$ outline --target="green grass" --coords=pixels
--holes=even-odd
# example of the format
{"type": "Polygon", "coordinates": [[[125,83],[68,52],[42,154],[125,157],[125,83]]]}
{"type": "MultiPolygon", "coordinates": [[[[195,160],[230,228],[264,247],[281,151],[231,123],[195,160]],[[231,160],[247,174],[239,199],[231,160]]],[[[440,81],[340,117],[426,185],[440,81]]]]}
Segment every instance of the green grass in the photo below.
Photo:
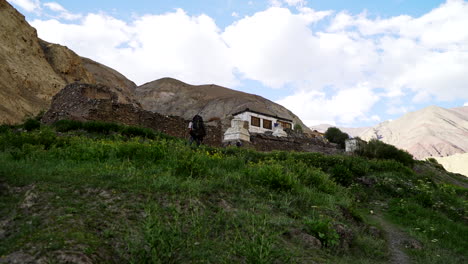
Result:
{"type": "Polygon", "coordinates": [[[239,148],[227,148],[221,149],[203,146],[193,149],[184,142],[147,129],[97,122],[62,121],[51,127],[44,126],[28,132],[20,132],[13,127],[2,127],[0,131],[0,188],[4,190],[0,196],[1,229],[5,230],[0,245],[0,256],[7,256],[19,250],[54,263],[57,252],[67,251],[80,252],[97,263],[180,263],[193,262],[216,263],[386,263],[390,258],[384,237],[374,237],[367,227],[376,225],[366,215],[377,203],[383,205],[384,216],[425,246],[420,250],[410,250],[409,254],[416,263],[436,263],[441,257],[460,264],[466,259],[466,189],[433,180],[430,174],[415,174],[411,168],[392,160],[371,160],[361,157],[331,156],[315,153],[275,152],[265,153],[239,148]],[[322,248],[310,248],[305,239],[306,235],[315,237],[322,242],[322,248]],[[336,225],[342,225],[351,236],[340,237],[336,225]],[[359,184],[363,177],[374,181],[373,186],[369,187],[359,184]],[[26,194],[30,194],[31,206],[24,207],[26,194]],[[293,230],[303,235],[289,236],[293,230]]]}

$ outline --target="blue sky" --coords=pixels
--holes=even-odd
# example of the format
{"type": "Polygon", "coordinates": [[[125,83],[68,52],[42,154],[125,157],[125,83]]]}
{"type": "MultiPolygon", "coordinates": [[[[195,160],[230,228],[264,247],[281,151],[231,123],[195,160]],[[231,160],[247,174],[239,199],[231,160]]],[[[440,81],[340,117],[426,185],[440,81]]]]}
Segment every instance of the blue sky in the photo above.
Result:
{"type": "Polygon", "coordinates": [[[405,113],[431,105],[449,107],[468,106],[468,2],[463,0],[388,0],[384,1],[292,0],[206,0],[202,1],[166,0],[115,1],[7,0],[16,7],[37,30],[42,39],[67,46],[82,56],[88,57],[116,69],[138,84],[168,76],[193,84],[214,83],[238,90],[257,94],[279,103],[296,113],[308,125],[327,123],[351,127],[374,125],[385,120],[398,118],[405,113]]]}

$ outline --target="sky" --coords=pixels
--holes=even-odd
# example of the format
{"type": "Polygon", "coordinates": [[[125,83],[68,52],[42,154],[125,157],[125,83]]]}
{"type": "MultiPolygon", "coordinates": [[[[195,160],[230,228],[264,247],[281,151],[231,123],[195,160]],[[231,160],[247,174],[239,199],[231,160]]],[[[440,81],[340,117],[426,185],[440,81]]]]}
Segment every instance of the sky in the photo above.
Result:
{"type": "Polygon", "coordinates": [[[395,119],[406,113],[432,105],[448,108],[468,105],[468,1],[462,0],[264,0],[135,0],[131,1],[91,0],[7,0],[24,15],[29,23],[37,29],[38,36],[47,41],[67,46],[81,56],[90,58],[115,69],[139,85],[164,77],[172,77],[191,84],[217,84],[233,89],[259,95],[282,105],[294,112],[308,126],[325,123],[339,126],[352,127],[372,126],[384,121],[395,119]]]}

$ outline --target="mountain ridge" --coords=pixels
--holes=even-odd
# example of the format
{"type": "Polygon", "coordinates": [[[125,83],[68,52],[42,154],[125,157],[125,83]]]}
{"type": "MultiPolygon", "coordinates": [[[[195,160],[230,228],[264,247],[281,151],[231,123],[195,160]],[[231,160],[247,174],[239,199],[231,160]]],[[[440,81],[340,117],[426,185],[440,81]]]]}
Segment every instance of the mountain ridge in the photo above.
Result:
{"type": "MultiPolygon", "coordinates": [[[[437,106],[428,106],[428,107],[412,112],[406,114],[392,121],[388,120],[380,123],[375,126],[366,128],[348,128],[338,127],[343,131],[354,137],[360,137],[365,140],[376,138],[405,150],[406,150],[419,159],[423,159],[429,157],[438,157],[449,156],[458,153],[463,153],[468,152],[468,106],[447,109],[437,106]],[[347,133],[353,130],[355,133],[347,133]]],[[[311,129],[318,129],[326,130],[327,125],[320,125],[316,126],[312,126],[311,129]]]]}

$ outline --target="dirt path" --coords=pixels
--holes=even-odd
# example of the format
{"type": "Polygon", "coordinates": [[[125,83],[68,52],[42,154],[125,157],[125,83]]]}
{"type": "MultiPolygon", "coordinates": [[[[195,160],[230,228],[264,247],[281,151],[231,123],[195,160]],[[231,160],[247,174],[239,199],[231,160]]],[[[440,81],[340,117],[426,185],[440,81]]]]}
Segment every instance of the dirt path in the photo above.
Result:
{"type": "Polygon", "coordinates": [[[386,235],[388,242],[388,246],[391,257],[390,259],[390,263],[395,264],[407,264],[411,263],[410,259],[407,254],[403,251],[404,247],[404,243],[410,239],[407,235],[390,223],[388,222],[380,216],[374,215],[374,219],[380,223],[386,235]]]}

